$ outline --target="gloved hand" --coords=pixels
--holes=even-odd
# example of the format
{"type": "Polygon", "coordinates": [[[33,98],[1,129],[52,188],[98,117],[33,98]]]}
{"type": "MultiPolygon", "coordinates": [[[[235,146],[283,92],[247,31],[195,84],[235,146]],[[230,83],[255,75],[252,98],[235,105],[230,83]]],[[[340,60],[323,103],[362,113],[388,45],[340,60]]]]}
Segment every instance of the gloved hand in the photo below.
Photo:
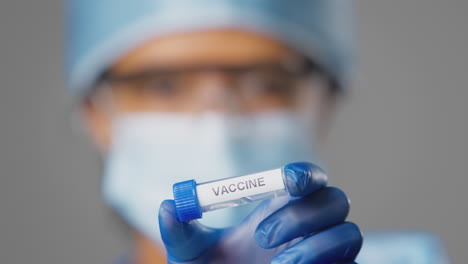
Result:
{"type": "Polygon", "coordinates": [[[159,214],[159,219],[161,234],[167,250],[168,263],[196,264],[201,263],[256,263],[353,263],[362,245],[362,236],[358,227],[354,223],[344,222],[349,212],[349,200],[341,190],[331,187],[325,187],[326,182],[320,169],[314,165],[305,162],[289,164],[285,168],[285,181],[291,196],[267,200],[262,203],[239,225],[224,229],[217,229],[206,227],[195,220],[187,223],[178,222],[175,206],[173,200],[167,200],[162,203],[159,214]]]}

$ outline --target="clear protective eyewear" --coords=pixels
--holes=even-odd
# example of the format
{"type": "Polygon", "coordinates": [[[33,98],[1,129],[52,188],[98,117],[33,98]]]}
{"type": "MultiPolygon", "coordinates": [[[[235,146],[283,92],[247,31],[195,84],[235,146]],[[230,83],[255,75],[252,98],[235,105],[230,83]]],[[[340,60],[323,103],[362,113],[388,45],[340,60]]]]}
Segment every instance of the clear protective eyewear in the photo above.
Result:
{"type": "MultiPolygon", "coordinates": [[[[98,82],[93,97],[104,98],[107,106],[111,106],[113,110],[128,112],[151,111],[195,113],[209,109],[236,112],[255,112],[277,110],[289,110],[300,109],[309,111],[311,106],[317,103],[319,93],[323,93],[330,89],[329,80],[319,66],[310,60],[300,58],[290,58],[286,60],[274,62],[262,62],[246,65],[210,65],[162,68],[158,67],[125,74],[108,71],[102,75],[98,82]]],[[[96,100],[101,104],[102,100],[96,100]]]]}

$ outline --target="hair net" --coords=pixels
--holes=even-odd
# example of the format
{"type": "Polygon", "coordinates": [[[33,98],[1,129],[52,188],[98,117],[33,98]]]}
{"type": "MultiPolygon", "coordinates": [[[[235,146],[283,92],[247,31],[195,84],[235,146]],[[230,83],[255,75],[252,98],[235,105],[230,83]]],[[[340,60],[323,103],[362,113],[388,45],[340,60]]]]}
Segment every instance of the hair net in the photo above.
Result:
{"type": "Polygon", "coordinates": [[[75,94],[84,94],[92,87],[98,76],[123,55],[139,44],[157,36],[170,33],[204,29],[235,28],[261,33],[276,39],[318,62],[333,76],[340,86],[345,86],[350,72],[350,64],[353,47],[353,0],[296,0],[292,1],[280,0],[98,0],[68,0],[66,17],[67,23],[66,71],[70,90],[75,94]]]}

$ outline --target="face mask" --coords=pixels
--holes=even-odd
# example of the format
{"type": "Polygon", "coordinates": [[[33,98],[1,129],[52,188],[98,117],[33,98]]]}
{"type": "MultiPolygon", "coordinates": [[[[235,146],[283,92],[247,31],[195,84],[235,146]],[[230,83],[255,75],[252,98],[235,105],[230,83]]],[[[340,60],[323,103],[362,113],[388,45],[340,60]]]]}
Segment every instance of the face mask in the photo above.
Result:
{"type": "MultiPolygon", "coordinates": [[[[302,161],[317,162],[312,149],[313,129],[294,114],[289,112],[271,112],[254,115],[244,116],[229,116],[217,113],[207,113],[195,116],[174,114],[135,114],[124,116],[113,122],[113,142],[108,154],[102,192],[105,200],[135,228],[156,242],[161,242],[158,222],[158,212],[161,202],[166,199],[172,199],[172,185],[177,182],[190,179],[202,182],[266,170],[279,167],[291,162],[302,161]]],[[[237,224],[254,208],[255,203],[232,208],[224,209],[205,214],[200,222],[212,227],[225,227],[237,224]]]]}

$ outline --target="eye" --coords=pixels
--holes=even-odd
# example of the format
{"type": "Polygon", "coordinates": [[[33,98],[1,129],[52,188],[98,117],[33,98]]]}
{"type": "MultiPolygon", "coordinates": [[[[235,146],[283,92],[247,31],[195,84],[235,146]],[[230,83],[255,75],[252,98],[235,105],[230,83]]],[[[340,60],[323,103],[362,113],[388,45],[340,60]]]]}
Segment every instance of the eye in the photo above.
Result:
{"type": "Polygon", "coordinates": [[[141,81],[141,84],[140,84],[144,91],[150,94],[162,96],[175,96],[181,90],[180,83],[179,79],[171,75],[162,75],[160,76],[153,76],[141,81]]]}
{"type": "Polygon", "coordinates": [[[292,87],[290,83],[290,78],[281,72],[279,71],[270,71],[263,70],[259,71],[251,71],[245,74],[242,78],[242,82],[243,90],[251,96],[262,97],[282,97],[287,95],[292,87]]]}

